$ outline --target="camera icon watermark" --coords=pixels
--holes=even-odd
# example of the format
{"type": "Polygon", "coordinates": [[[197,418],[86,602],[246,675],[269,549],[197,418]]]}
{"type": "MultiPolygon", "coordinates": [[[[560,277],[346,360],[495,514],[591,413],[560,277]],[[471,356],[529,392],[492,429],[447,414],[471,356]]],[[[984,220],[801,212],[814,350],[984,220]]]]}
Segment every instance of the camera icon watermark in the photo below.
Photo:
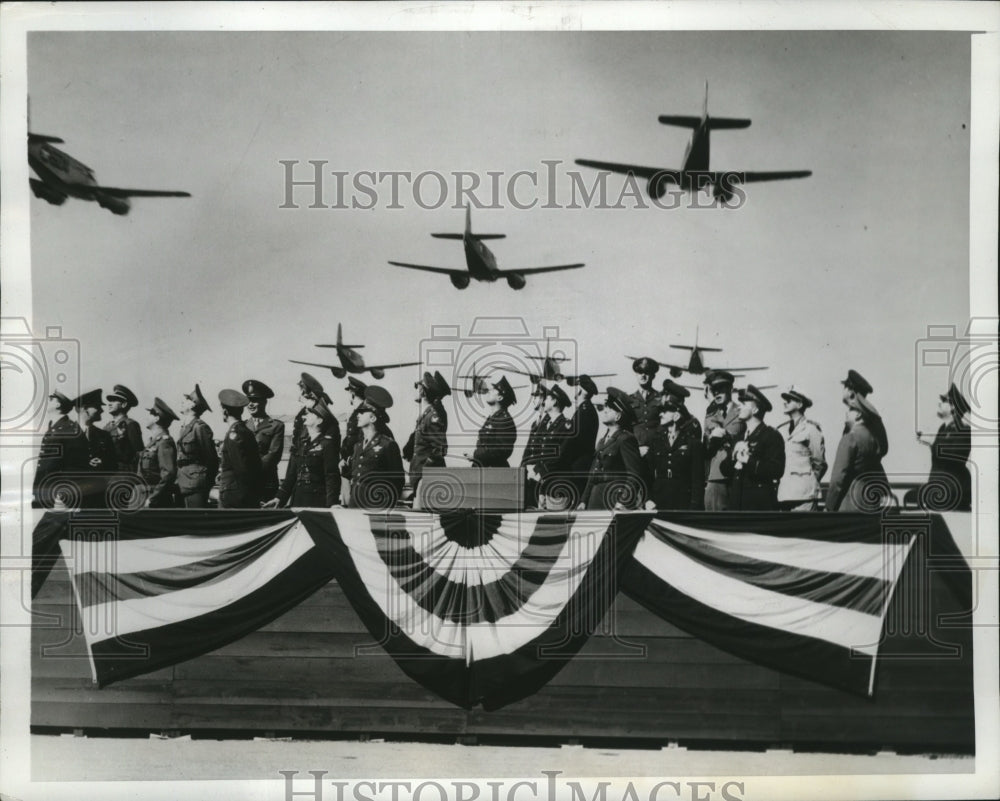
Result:
{"type": "Polygon", "coordinates": [[[3,385],[3,402],[0,420],[0,436],[39,437],[43,434],[49,395],[57,391],[72,400],[80,395],[80,345],[78,340],[64,337],[61,327],[55,326],[46,327],[44,337],[32,334],[26,318],[6,317],[0,320],[0,373],[3,385]]]}

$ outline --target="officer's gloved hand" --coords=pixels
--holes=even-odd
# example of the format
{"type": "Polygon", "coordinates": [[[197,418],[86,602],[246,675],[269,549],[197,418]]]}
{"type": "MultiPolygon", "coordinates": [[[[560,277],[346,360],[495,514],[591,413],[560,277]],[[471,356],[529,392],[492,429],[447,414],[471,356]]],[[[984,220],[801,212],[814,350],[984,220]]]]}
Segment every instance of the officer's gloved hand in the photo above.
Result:
{"type": "Polygon", "coordinates": [[[262,503],[260,508],[265,509],[274,509],[278,508],[279,504],[279,498],[274,498],[266,502],[262,503]]]}
{"type": "Polygon", "coordinates": [[[586,509],[586,505],[584,502],[580,502],[576,508],[576,510],[581,511],[586,509]]]}
{"type": "Polygon", "coordinates": [[[644,505],[644,508],[647,510],[652,511],[656,509],[655,503],[651,500],[647,500],[644,505]]]}

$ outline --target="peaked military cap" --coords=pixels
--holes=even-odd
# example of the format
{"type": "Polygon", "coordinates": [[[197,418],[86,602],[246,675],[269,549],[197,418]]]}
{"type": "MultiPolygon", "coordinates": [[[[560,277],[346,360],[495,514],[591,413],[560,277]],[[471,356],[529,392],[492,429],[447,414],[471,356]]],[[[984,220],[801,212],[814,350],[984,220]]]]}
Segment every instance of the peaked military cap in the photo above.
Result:
{"type": "Polygon", "coordinates": [[[570,385],[577,384],[580,386],[591,396],[598,394],[598,389],[592,378],[588,375],[582,374],[574,381],[570,381],[570,385]]]}
{"type": "Polygon", "coordinates": [[[540,381],[536,381],[533,386],[529,397],[535,398],[544,397],[547,393],[547,387],[540,381]]]}
{"type": "Polygon", "coordinates": [[[546,389],[546,393],[555,399],[557,405],[562,409],[567,408],[570,404],[570,400],[567,394],[560,386],[554,384],[546,389]]]}
{"type": "Polygon", "coordinates": [[[377,385],[373,385],[366,388],[364,396],[364,403],[378,410],[384,410],[393,406],[393,399],[390,393],[382,387],[377,385]]]}
{"type": "Polygon", "coordinates": [[[348,375],[347,378],[348,383],[347,390],[363,397],[368,387],[366,383],[358,379],[352,375],[348,375]]]}
{"type": "Polygon", "coordinates": [[[321,398],[317,398],[312,405],[305,408],[308,410],[327,421],[334,419],[334,414],[325,401],[321,398]]]}
{"type": "Polygon", "coordinates": [[[756,404],[759,410],[765,413],[771,411],[773,407],[770,401],[764,396],[762,392],[753,385],[749,384],[746,389],[739,390],[739,401],[744,402],[751,400],[756,404]]]}
{"type": "Polygon", "coordinates": [[[813,405],[813,403],[811,399],[799,391],[794,386],[790,386],[786,392],[781,393],[781,397],[785,400],[794,400],[798,402],[802,405],[803,410],[813,405]]]}
{"type": "Polygon", "coordinates": [[[437,389],[438,396],[442,398],[451,394],[451,389],[447,381],[439,371],[435,371],[433,378],[437,389]]]}
{"type": "Polygon", "coordinates": [[[219,401],[222,406],[232,408],[243,408],[250,402],[246,395],[234,389],[224,389],[219,392],[219,401]]]}
{"type": "Polygon", "coordinates": [[[438,385],[433,375],[429,372],[424,371],[422,379],[414,383],[414,388],[423,387],[427,396],[434,398],[439,396],[439,392],[438,385]]]}
{"type": "Polygon", "coordinates": [[[134,393],[129,389],[123,385],[114,385],[113,391],[106,396],[106,400],[121,400],[129,406],[134,407],[138,406],[139,402],[134,393]]]}
{"type": "Polygon", "coordinates": [[[845,387],[865,396],[873,392],[873,388],[869,382],[855,370],[849,369],[847,378],[841,382],[845,387]]]}
{"type": "Polygon", "coordinates": [[[307,392],[317,397],[322,397],[325,393],[322,385],[315,377],[308,373],[302,371],[298,385],[304,392],[307,392]]]}
{"type": "Polygon", "coordinates": [[[499,380],[491,385],[500,392],[501,402],[504,406],[510,406],[516,403],[516,396],[513,389],[504,375],[499,380]]]}
{"type": "Polygon", "coordinates": [[[96,389],[82,394],[73,401],[73,405],[78,408],[99,408],[105,406],[101,399],[103,394],[101,389],[96,389]]]}
{"type": "Polygon", "coordinates": [[[646,374],[652,376],[658,372],[660,366],[658,362],[648,357],[642,357],[634,360],[632,368],[635,373],[642,374],[646,374]]]}
{"type": "Polygon", "coordinates": [[[940,400],[949,402],[953,409],[956,416],[960,418],[969,413],[971,406],[967,400],[954,383],[952,383],[947,393],[940,396],[940,400]]]}
{"type": "Polygon", "coordinates": [[[850,402],[849,407],[856,410],[860,413],[863,420],[867,422],[875,418],[882,418],[877,409],[871,401],[862,395],[856,395],[854,399],[850,402]]]}
{"type": "Polygon", "coordinates": [[[241,388],[244,394],[251,400],[266,400],[274,397],[274,393],[272,389],[262,382],[252,379],[244,381],[241,388]]]}
{"type": "Polygon", "coordinates": [[[723,370],[710,370],[706,374],[704,383],[712,387],[718,386],[724,384],[732,387],[735,381],[735,377],[730,372],[723,370]]]}
{"type": "Polygon", "coordinates": [[[212,411],[202,393],[198,384],[196,384],[193,391],[184,396],[194,403],[196,412],[212,411]]]}
{"type": "Polygon", "coordinates": [[[147,411],[161,420],[165,419],[167,422],[179,420],[178,416],[172,410],[161,398],[155,396],[153,404],[147,411]]]}
{"type": "Polygon", "coordinates": [[[615,387],[608,387],[606,391],[607,397],[606,406],[620,413],[619,425],[624,428],[630,428],[636,423],[636,416],[635,411],[627,394],[621,390],[615,387]]]}
{"type": "Polygon", "coordinates": [[[73,401],[65,395],[57,390],[53,390],[48,397],[57,400],[60,411],[64,412],[74,407],[73,401]]]}
{"type": "Polygon", "coordinates": [[[682,403],[690,396],[690,391],[685,387],[676,383],[668,378],[663,381],[662,388],[662,393],[666,396],[672,396],[682,403]]]}

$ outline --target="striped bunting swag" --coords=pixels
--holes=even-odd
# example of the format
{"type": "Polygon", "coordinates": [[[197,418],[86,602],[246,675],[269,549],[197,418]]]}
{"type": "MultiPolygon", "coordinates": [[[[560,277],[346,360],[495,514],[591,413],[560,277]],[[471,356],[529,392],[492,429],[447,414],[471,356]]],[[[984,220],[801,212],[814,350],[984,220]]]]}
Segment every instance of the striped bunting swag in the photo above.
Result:
{"type": "Polygon", "coordinates": [[[622,581],[626,593],[661,617],[696,636],[748,660],[865,695],[873,695],[876,661],[886,611],[913,541],[884,542],[878,515],[749,514],[734,520],[733,516],[669,514],[650,521],[622,581]]]}
{"type": "Polygon", "coordinates": [[[284,613],[333,578],[328,566],[319,559],[312,539],[297,517],[289,512],[272,513],[212,511],[122,514],[117,521],[87,523],[87,516],[67,516],[58,540],[76,595],[95,682],[101,685],[156,670],[217,648],[242,637],[284,613]]]}

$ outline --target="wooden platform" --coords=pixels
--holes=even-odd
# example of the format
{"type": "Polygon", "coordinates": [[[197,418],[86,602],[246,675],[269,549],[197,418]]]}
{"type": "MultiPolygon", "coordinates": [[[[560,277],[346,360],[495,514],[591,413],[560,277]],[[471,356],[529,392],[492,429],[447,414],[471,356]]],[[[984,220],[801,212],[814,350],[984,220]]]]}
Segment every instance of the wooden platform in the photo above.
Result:
{"type": "Polygon", "coordinates": [[[533,736],[585,742],[632,741],[698,743],[730,748],[769,748],[955,753],[974,753],[974,711],[971,632],[967,626],[949,627],[940,614],[961,611],[953,597],[935,582],[928,594],[912,574],[904,574],[890,611],[874,700],[864,699],[746,662],[684,634],[621,595],[600,629],[574,661],[534,696],[497,711],[463,710],[441,700],[404,675],[365,630],[335,582],[265,628],[215,652],[157,672],[99,689],[93,684],[67,573],[60,563],[52,573],[35,602],[36,623],[32,640],[32,726],[35,731],[113,730],[219,732],[245,737],[267,733],[301,736],[397,735],[417,740],[510,738],[528,744],[533,736]]]}

